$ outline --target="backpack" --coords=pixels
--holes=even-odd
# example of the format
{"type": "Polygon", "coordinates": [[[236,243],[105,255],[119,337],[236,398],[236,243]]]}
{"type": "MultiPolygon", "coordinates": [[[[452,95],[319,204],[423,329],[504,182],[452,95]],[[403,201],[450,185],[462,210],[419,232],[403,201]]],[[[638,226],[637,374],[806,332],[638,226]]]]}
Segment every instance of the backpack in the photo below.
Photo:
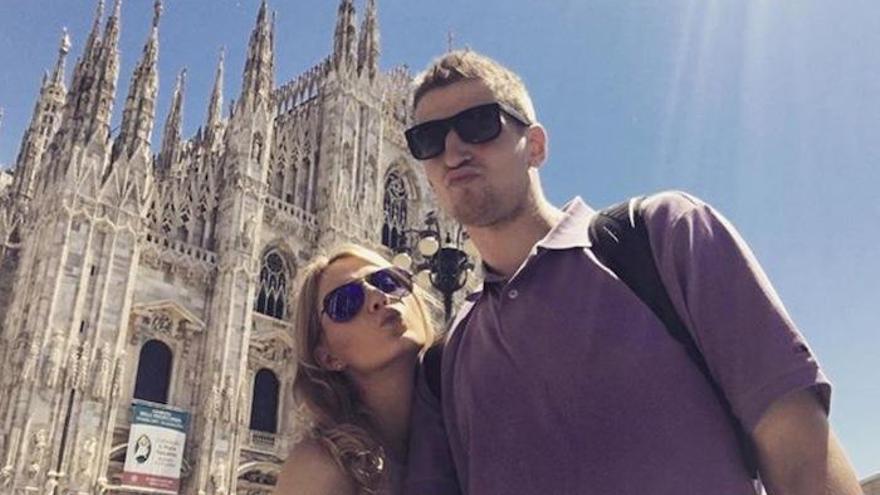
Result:
{"type": "MultiPolygon", "coordinates": [[[[689,358],[707,380],[735,431],[743,459],[753,479],[757,479],[757,460],[751,439],[734,413],[729,401],[713,376],[691,333],[682,321],[670,299],[656,266],[651,248],[649,234],[643,218],[642,205],[644,197],[638,197],[597,211],[589,227],[589,234],[592,245],[591,250],[600,262],[615,274],[646,304],[663,323],[669,335],[683,347],[689,358]]],[[[426,352],[423,362],[427,384],[438,402],[442,400],[440,383],[441,373],[442,345],[435,345],[426,352]]]]}

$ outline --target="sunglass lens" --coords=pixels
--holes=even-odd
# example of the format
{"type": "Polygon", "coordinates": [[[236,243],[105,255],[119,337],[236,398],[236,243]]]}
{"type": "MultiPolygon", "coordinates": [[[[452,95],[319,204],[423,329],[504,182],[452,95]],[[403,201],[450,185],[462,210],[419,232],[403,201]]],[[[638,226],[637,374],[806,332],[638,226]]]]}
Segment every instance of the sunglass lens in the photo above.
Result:
{"type": "Polygon", "coordinates": [[[499,114],[499,108],[497,104],[490,104],[473,108],[463,112],[456,117],[454,125],[456,132],[462,140],[472,144],[476,144],[486,142],[497,137],[501,130],[501,124],[499,114]]]}
{"type": "Polygon", "coordinates": [[[424,160],[438,155],[443,152],[445,144],[445,138],[449,128],[445,122],[426,122],[426,123],[413,127],[406,132],[407,143],[413,156],[417,159],[424,160]]]}
{"type": "Polygon", "coordinates": [[[331,319],[337,322],[345,322],[351,320],[360,311],[365,299],[365,295],[364,290],[361,284],[356,282],[346,284],[335,289],[325,300],[325,311],[331,319]]]}
{"type": "Polygon", "coordinates": [[[403,273],[398,273],[391,269],[383,269],[373,273],[366,279],[370,284],[385,293],[397,297],[403,297],[410,293],[411,286],[403,273]]]}

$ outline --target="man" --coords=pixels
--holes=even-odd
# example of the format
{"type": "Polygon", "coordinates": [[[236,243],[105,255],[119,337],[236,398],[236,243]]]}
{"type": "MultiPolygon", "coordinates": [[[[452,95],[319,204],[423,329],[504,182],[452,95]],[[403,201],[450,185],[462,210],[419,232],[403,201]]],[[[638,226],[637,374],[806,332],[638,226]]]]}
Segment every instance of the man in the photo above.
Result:
{"type": "MultiPolygon", "coordinates": [[[[752,494],[757,489],[734,426],[703,374],[648,307],[594,255],[588,231],[594,212],[577,197],[559,210],[544,198],[538,171],[547,156],[547,137],[520,78],[493,60],[471,51],[452,51],[436,61],[418,78],[413,104],[415,125],[406,133],[411,152],[422,164],[440,205],[466,227],[483,260],[487,274],[481,290],[469,297],[448,335],[443,352],[439,399],[429,392],[423,379],[413,415],[407,493],[425,495],[463,492],[470,494],[752,494]]],[[[646,198],[641,209],[653,256],[667,293],[752,444],[761,480],[771,494],[860,494],[855,474],[827,423],[831,387],[744,242],[725,219],[702,201],[682,193],[663,193],[646,198]]]]}

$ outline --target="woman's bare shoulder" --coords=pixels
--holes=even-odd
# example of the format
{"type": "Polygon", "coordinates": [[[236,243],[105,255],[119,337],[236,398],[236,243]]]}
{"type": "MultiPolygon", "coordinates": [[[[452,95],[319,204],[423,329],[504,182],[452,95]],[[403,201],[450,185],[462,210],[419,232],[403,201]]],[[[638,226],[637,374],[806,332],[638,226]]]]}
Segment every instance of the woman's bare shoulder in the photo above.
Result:
{"type": "Polygon", "coordinates": [[[276,495],[356,495],[355,487],[351,480],[322,445],[315,439],[305,439],[294,446],[282,467],[274,493],[276,495]]]}

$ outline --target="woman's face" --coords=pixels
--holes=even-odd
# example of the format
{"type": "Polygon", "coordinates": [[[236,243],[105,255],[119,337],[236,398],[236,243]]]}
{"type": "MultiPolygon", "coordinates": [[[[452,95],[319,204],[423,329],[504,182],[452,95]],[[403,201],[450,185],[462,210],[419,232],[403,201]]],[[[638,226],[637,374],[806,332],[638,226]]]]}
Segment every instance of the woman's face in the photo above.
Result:
{"type": "Polygon", "coordinates": [[[365,374],[379,370],[396,362],[402,358],[413,358],[426,341],[426,322],[419,311],[412,293],[400,298],[385,293],[362,279],[385,266],[381,267],[356,257],[345,257],[335,261],[326,268],[319,284],[318,310],[323,331],[323,338],[316,354],[324,367],[338,370],[345,369],[353,373],[365,374]],[[335,321],[322,311],[324,299],[333,289],[359,279],[365,295],[363,304],[353,318],[344,322],[335,321]]]}

